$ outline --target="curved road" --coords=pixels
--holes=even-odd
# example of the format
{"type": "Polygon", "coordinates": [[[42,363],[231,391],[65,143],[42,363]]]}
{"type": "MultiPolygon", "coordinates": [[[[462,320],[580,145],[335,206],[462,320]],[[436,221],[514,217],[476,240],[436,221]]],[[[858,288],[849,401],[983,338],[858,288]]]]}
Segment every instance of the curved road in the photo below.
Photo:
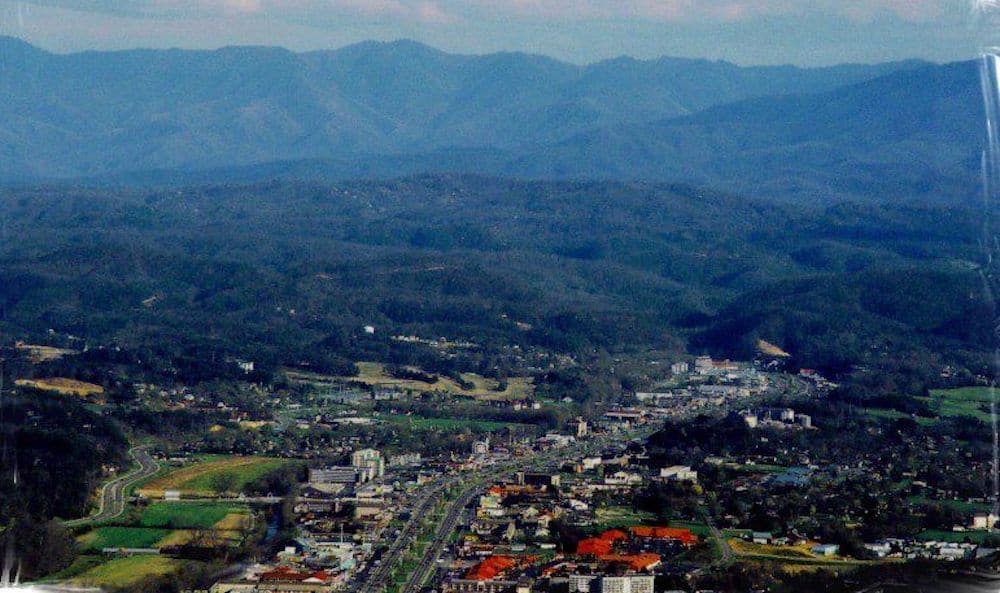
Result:
{"type": "Polygon", "coordinates": [[[68,527],[75,527],[92,523],[98,523],[115,519],[124,513],[126,505],[126,494],[130,488],[155,474],[160,468],[159,464],[149,455],[147,445],[130,449],[129,454],[139,467],[106,483],[101,489],[97,512],[89,517],[63,522],[68,527]]]}

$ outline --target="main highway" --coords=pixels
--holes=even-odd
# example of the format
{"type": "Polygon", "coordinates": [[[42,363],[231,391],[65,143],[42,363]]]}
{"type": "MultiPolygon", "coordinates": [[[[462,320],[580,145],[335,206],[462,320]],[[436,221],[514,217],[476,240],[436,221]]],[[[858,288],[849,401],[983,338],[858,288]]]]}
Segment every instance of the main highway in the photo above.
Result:
{"type": "Polygon", "coordinates": [[[97,512],[89,517],[63,522],[68,527],[75,527],[88,524],[105,522],[119,517],[124,513],[126,505],[126,497],[129,489],[146,479],[152,476],[160,469],[160,465],[149,455],[148,446],[140,446],[129,449],[129,455],[139,467],[108,482],[102,487],[99,497],[97,512]]]}
{"type": "Polygon", "coordinates": [[[438,560],[460,523],[463,513],[485,486],[494,481],[520,471],[538,471],[564,460],[593,454],[608,446],[626,444],[629,438],[643,433],[628,433],[607,437],[600,437],[589,439],[568,447],[553,449],[537,455],[516,459],[500,465],[491,466],[440,481],[419,496],[413,503],[410,518],[388,550],[381,555],[377,566],[359,574],[355,589],[359,593],[380,593],[388,584],[393,571],[406,551],[416,541],[422,521],[437,503],[441,494],[451,487],[460,484],[461,489],[457,496],[447,503],[443,519],[435,528],[433,537],[427,546],[417,566],[401,588],[400,593],[416,593],[436,572],[438,560]]]}
{"type": "MultiPolygon", "coordinates": [[[[409,506],[410,516],[391,546],[377,559],[378,564],[367,568],[365,572],[359,575],[359,582],[356,589],[358,593],[377,593],[383,590],[387,584],[398,561],[409,545],[414,541],[418,534],[423,520],[433,508],[442,493],[448,488],[458,482],[458,477],[452,477],[434,483],[423,491],[409,506]]],[[[373,557],[372,562],[377,561],[373,557]]]]}

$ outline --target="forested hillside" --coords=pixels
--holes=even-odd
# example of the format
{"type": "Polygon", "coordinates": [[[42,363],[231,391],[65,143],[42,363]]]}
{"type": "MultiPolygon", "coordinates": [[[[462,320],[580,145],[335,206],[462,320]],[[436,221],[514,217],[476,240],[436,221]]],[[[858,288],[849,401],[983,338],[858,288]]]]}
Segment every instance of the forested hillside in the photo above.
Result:
{"type": "Polygon", "coordinates": [[[511,344],[574,355],[646,347],[682,348],[749,357],[758,338],[791,351],[796,363],[835,372],[882,360],[952,360],[985,369],[986,318],[977,278],[979,212],[959,208],[840,205],[824,208],[774,205],[678,185],[599,183],[534,183],[456,176],[335,184],[274,183],[145,192],[62,188],[6,191],[0,198],[5,240],[0,251],[0,327],[7,338],[55,334],[122,344],[131,350],[157,352],[175,364],[241,356],[272,364],[302,364],[335,369],[356,360],[398,356],[387,336],[398,334],[458,338],[480,343],[498,353],[511,344]],[[375,337],[362,335],[365,324],[379,328],[375,337]]]}

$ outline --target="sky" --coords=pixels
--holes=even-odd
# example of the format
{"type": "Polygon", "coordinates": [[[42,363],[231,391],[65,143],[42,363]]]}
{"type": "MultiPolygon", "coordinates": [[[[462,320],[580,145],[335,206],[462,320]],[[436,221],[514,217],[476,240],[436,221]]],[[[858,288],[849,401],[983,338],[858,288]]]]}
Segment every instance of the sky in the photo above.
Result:
{"type": "MultiPolygon", "coordinates": [[[[667,55],[727,60],[741,64],[793,64],[809,66],[851,62],[876,62],[913,58],[943,61],[966,59],[975,53],[970,0],[223,0],[0,0],[0,34],[21,38],[50,51],[71,52],[94,49],[168,48],[210,49],[230,45],[274,45],[298,51],[336,48],[366,40],[414,39],[446,51],[477,54],[507,51],[538,53],[580,64],[626,55],[646,59],[667,55]]],[[[1000,0],[977,0],[989,4],[1000,0]]]]}

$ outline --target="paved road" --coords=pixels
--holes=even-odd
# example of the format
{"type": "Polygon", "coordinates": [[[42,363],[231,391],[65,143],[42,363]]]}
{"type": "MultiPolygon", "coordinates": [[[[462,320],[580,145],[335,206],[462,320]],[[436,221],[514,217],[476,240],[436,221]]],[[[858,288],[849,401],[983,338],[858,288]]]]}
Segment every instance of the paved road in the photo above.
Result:
{"type": "Polygon", "coordinates": [[[68,527],[73,527],[112,520],[120,516],[124,513],[126,505],[126,494],[130,488],[155,474],[160,468],[159,464],[149,455],[147,446],[131,448],[129,454],[139,467],[106,483],[100,493],[97,512],[89,517],[63,522],[68,527]]]}
{"type": "Polygon", "coordinates": [[[706,513],[706,521],[713,537],[717,540],[721,555],[716,564],[720,566],[727,566],[732,562],[734,554],[732,548],[723,534],[716,526],[711,516],[706,513]]]}
{"type": "Polygon", "coordinates": [[[399,559],[408,546],[418,535],[422,520],[430,512],[444,490],[456,483],[458,478],[454,477],[438,483],[421,493],[410,506],[410,518],[401,530],[399,535],[387,551],[380,556],[380,564],[376,567],[370,568],[367,573],[361,577],[357,592],[362,593],[375,593],[382,590],[386,586],[399,559]]]}
{"type": "Polygon", "coordinates": [[[436,571],[438,561],[444,549],[458,525],[466,508],[476,497],[480,493],[481,485],[475,485],[464,490],[458,498],[449,505],[444,518],[438,526],[432,540],[428,545],[417,567],[411,574],[401,590],[401,593],[408,593],[419,591],[424,584],[436,571]]]}

